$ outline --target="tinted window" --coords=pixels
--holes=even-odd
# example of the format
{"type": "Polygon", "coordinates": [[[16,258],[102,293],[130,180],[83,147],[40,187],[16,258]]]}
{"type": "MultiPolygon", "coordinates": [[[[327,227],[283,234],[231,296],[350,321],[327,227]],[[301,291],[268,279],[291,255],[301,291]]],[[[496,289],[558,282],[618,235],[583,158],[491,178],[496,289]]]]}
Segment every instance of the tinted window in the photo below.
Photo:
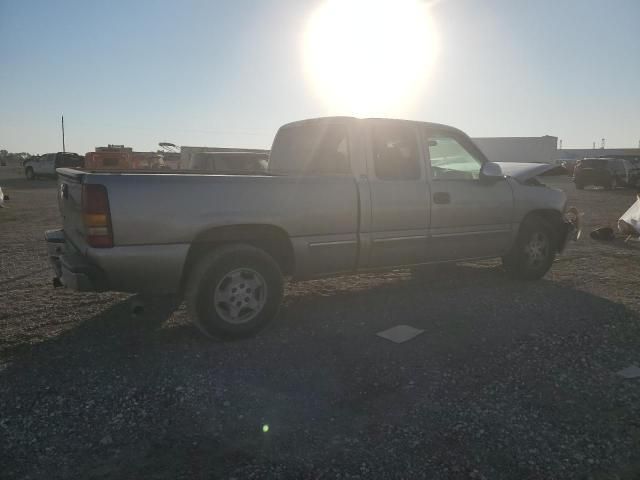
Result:
{"type": "Polygon", "coordinates": [[[82,157],[75,155],[60,155],[57,160],[57,167],[74,167],[78,166],[82,164],[82,157]]]}
{"type": "Polygon", "coordinates": [[[445,136],[431,135],[428,138],[428,145],[432,179],[437,180],[474,180],[479,178],[482,162],[473,155],[461,144],[454,138],[445,136]]]}
{"type": "Polygon", "coordinates": [[[279,132],[274,143],[269,162],[269,170],[274,173],[324,175],[331,174],[350,174],[349,150],[347,130],[344,125],[332,124],[311,124],[283,128],[279,132]]]}
{"type": "Polygon", "coordinates": [[[585,159],[581,161],[580,160],[579,165],[582,167],[586,168],[590,168],[605,169],[607,166],[607,160],[597,159],[585,159]]]}
{"type": "Polygon", "coordinates": [[[373,158],[376,177],[383,180],[414,180],[421,178],[420,159],[415,132],[413,128],[402,125],[382,125],[373,127],[373,158]]]}

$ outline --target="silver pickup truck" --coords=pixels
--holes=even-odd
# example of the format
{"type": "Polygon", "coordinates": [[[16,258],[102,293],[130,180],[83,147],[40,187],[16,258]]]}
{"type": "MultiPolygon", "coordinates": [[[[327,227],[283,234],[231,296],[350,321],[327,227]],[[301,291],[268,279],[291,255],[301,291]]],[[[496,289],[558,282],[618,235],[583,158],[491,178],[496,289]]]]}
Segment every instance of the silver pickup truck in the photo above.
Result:
{"type": "Polygon", "coordinates": [[[284,277],[296,280],[380,270],[424,264],[501,257],[506,271],[521,279],[538,279],[548,271],[557,252],[562,252],[571,227],[565,219],[566,194],[543,185],[536,177],[551,167],[545,164],[491,163],[462,131],[444,125],[401,120],[332,117],[293,122],[280,128],[273,143],[267,172],[250,175],[227,175],[176,173],[94,172],[59,168],[59,204],[64,228],[45,233],[57,284],[81,291],[113,291],[182,294],[194,322],[208,336],[238,337],[255,333],[276,315],[283,295],[284,277]]]}

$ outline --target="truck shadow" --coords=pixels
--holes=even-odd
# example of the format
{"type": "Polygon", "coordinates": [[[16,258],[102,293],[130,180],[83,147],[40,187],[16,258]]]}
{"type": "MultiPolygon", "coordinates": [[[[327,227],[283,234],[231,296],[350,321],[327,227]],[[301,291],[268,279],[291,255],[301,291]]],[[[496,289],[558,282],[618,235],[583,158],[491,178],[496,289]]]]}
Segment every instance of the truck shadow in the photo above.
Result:
{"type": "MultiPolygon", "coordinates": [[[[514,368],[507,356],[523,342],[579,337],[577,357],[597,355],[610,325],[638,323],[639,316],[622,305],[549,280],[531,283],[512,282],[491,265],[463,265],[418,278],[405,271],[293,284],[277,322],[254,338],[233,342],[212,342],[200,337],[187,321],[184,309],[176,309],[176,299],[166,298],[147,303],[144,313],[132,316],[132,306],[142,299],[138,296],[109,308],[70,331],[14,355],[0,376],[4,399],[0,403],[5,429],[5,450],[11,459],[8,472],[26,476],[39,464],[19,460],[37,457],[35,444],[7,444],[20,436],[19,425],[28,423],[41,444],[65,439],[66,445],[57,454],[85,477],[99,476],[96,471],[118,478],[144,477],[171,478],[185,472],[225,476],[246,465],[292,462],[301,477],[310,472],[294,455],[311,456],[316,466],[337,457],[338,461],[351,461],[339,439],[368,434],[382,445],[385,437],[382,426],[410,424],[407,414],[419,399],[456,396],[456,388],[472,389],[488,382],[499,381],[504,369],[514,368]],[[424,331],[412,341],[398,345],[375,336],[376,332],[404,323],[424,331]],[[455,385],[442,383],[441,371],[475,372],[455,385]],[[406,387],[410,380],[429,378],[428,387],[406,387]],[[276,432],[267,437],[258,430],[268,422],[276,432]],[[312,428],[314,443],[305,442],[312,428]],[[322,450],[305,445],[324,445],[322,450]],[[21,407],[26,398],[30,408],[21,407]]],[[[446,446],[438,446],[437,437],[450,426],[435,417],[426,441],[434,455],[446,455],[446,446]]],[[[567,358],[550,356],[546,369],[566,369],[567,358]]],[[[638,338],[630,336],[624,341],[633,344],[638,338]]],[[[409,449],[403,459],[416,453],[409,449]]],[[[38,466],[53,469],[56,464],[38,466]]]]}

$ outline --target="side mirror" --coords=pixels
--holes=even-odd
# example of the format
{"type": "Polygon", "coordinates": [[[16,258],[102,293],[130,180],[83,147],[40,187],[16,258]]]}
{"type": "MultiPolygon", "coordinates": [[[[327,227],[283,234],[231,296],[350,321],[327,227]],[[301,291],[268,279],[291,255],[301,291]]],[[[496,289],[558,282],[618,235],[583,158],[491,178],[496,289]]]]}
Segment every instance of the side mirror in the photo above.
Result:
{"type": "Polygon", "coordinates": [[[480,172],[480,179],[491,182],[504,178],[504,174],[500,166],[496,163],[491,162],[487,162],[482,165],[480,172]]]}

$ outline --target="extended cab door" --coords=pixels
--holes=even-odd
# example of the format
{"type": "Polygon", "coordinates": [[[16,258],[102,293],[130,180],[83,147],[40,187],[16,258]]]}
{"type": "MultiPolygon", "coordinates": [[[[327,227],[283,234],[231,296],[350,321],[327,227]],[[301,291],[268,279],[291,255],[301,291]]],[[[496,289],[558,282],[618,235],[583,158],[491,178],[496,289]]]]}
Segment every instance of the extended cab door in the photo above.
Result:
{"type": "Polygon", "coordinates": [[[425,260],[430,211],[429,204],[429,194],[423,157],[419,147],[419,131],[415,124],[408,122],[377,120],[368,120],[366,132],[368,151],[367,173],[370,191],[371,217],[370,229],[371,233],[368,267],[373,268],[387,266],[417,264],[425,260]]]}
{"type": "Polygon", "coordinates": [[[429,260],[456,260],[471,258],[499,256],[505,254],[511,243],[514,203],[512,188],[506,179],[499,179],[491,182],[479,180],[482,163],[486,160],[483,155],[468,137],[456,131],[425,127],[423,131],[423,150],[427,155],[427,164],[430,170],[431,194],[431,220],[428,253],[429,260]]]}
{"type": "Polygon", "coordinates": [[[39,175],[53,175],[55,171],[54,167],[55,163],[55,158],[56,154],[46,154],[40,158],[40,160],[34,168],[34,172],[39,175]]]}

